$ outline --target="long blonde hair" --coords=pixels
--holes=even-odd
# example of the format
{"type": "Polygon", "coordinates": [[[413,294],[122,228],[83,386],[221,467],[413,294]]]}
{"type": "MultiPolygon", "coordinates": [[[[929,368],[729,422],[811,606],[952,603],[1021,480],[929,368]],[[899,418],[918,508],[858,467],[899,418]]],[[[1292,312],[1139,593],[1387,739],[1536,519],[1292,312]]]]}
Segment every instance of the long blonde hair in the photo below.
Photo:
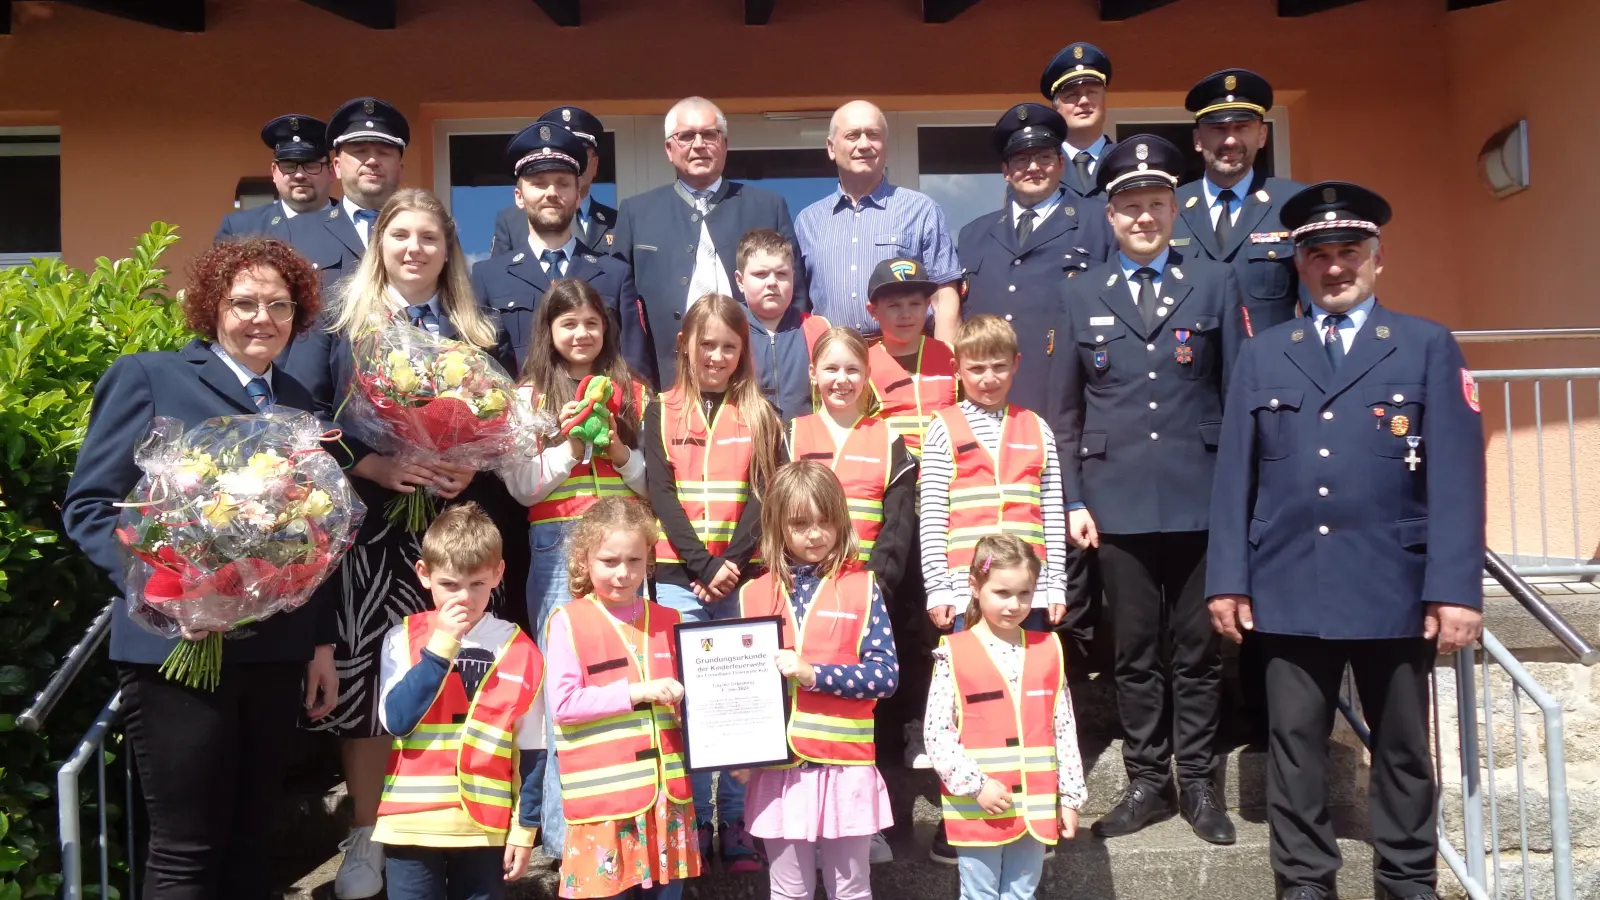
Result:
{"type": "MultiPolygon", "coordinates": [[[[813,368],[826,351],[839,344],[861,363],[864,378],[857,404],[858,412],[865,417],[875,417],[881,409],[881,404],[870,377],[870,363],[867,344],[858,331],[850,327],[837,325],[829,328],[816,340],[811,357],[813,368]]],[[[820,393],[813,378],[812,385],[812,400],[818,412],[822,412],[820,393]]]]}
{"type": "Polygon", "coordinates": [[[763,501],[761,521],[760,551],[778,581],[790,592],[794,587],[793,577],[784,561],[787,555],[785,535],[787,520],[793,516],[814,514],[834,529],[836,536],[834,547],[817,566],[819,577],[836,577],[858,559],[859,543],[849,515],[848,501],[841,483],[831,469],[817,461],[802,460],[784,464],[771,481],[763,501]]]}
{"type": "Polygon", "coordinates": [[[393,305],[389,292],[390,278],[383,259],[384,236],[392,220],[403,211],[419,212],[433,216],[440,224],[446,239],[446,259],[437,286],[437,294],[443,311],[462,338],[482,349],[493,350],[497,343],[496,327],[479,305],[471,288],[469,262],[460,244],[455,221],[437,197],[424,189],[408,188],[396,192],[381,210],[370,232],[368,247],[356,271],[333,287],[331,332],[353,336],[387,317],[393,305]]]}
{"type": "Polygon", "coordinates": [[[752,493],[758,497],[773,477],[777,464],[776,448],[782,437],[782,426],[770,403],[766,400],[754,375],[749,340],[749,325],[742,306],[728,295],[708,294],[696,301],[684,316],[677,343],[675,388],[686,398],[682,413],[686,418],[702,407],[702,397],[695,375],[694,355],[702,334],[711,320],[716,319],[739,337],[741,349],[739,359],[727,384],[724,401],[737,409],[751,433],[753,448],[750,477],[752,493]]]}

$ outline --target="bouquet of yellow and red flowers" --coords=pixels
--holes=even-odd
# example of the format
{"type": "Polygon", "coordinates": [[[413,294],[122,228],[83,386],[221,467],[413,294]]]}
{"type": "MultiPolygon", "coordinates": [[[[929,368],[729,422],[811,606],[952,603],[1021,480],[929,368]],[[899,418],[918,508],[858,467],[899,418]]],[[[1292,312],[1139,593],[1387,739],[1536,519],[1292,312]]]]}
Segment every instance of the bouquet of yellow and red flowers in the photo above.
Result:
{"type": "MultiPolygon", "coordinates": [[[[495,467],[511,454],[527,455],[527,405],[515,402],[515,382],[490,355],[472,345],[434,335],[397,318],[365,334],[354,343],[354,379],[339,415],[341,426],[353,436],[380,452],[419,464],[446,462],[482,470],[495,467]]],[[[434,512],[433,500],[423,491],[399,496],[388,508],[387,516],[414,531],[423,531],[434,512]]]]}
{"type": "Polygon", "coordinates": [[[145,628],[167,637],[209,632],[203,639],[182,641],[161,668],[168,677],[197,687],[214,688],[220,674],[223,633],[303,605],[352,543],[365,510],[334,459],[320,447],[324,428],[310,413],[275,408],[261,415],[212,417],[190,431],[174,419],[155,418],[135,458],[144,475],[123,505],[116,535],[130,556],[125,583],[130,614],[145,628]]]}

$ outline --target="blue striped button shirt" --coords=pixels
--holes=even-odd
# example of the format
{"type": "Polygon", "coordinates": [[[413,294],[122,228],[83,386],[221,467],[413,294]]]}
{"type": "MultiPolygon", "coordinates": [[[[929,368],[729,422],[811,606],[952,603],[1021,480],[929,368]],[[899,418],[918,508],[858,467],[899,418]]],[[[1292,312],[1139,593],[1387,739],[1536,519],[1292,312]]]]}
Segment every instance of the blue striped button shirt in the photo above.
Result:
{"type": "Polygon", "coordinates": [[[888,183],[885,179],[856,205],[841,189],[803,209],[795,219],[795,233],[808,283],[813,312],[827,318],[832,324],[850,326],[870,335],[880,331],[866,311],[867,287],[871,272],[878,263],[891,258],[908,258],[920,261],[931,280],[942,285],[957,280],[962,272],[942,209],[925,194],[888,183]]]}

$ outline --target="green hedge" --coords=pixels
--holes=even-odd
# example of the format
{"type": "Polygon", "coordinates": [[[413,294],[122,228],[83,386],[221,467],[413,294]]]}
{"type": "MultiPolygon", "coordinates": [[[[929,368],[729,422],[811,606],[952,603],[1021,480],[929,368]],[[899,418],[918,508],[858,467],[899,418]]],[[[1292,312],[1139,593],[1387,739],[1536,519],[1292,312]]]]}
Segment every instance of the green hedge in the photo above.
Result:
{"type": "MultiPolygon", "coordinates": [[[[118,356],[139,351],[175,349],[188,338],[180,307],[168,291],[159,257],[177,240],[175,227],[156,222],[125,260],[98,259],[92,271],[75,270],[56,260],[36,260],[31,266],[0,270],[0,455],[0,733],[0,894],[0,900],[55,896],[60,883],[56,820],[55,773],[113,689],[103,656],[81,676],[37,736],[15,730],[14,722],[111,595],[110,584],[63,535],[60,506],[87,424],[94,384],[118,356]]],[[[86,857],[91,857],[95,818],[85,816],[86,857]]],[[[91,802],[94,780],[91,766],[83,799],[91,802]]],[[[112,818],[121,819],[120,803],[110,805],[112,818]]],[[[112,744],[107,754],[121,753],[120,745],[112,744]]],[[[121,846],[112,850],[120,863],[121,846]]]]}

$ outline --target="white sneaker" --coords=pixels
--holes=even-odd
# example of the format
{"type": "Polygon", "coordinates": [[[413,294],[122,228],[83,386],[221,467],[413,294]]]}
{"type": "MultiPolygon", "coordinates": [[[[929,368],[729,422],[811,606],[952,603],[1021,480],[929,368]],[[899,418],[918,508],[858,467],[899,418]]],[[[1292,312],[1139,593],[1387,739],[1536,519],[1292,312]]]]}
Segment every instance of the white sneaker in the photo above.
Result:
{"type": "Polygon", "coordinates": [[[876,864],[892,862],[895,857],[884,835],[880,832],[872,834],[869,853],[869,864],[876,864]]]}
{"type": "Polygon", "coordinates": [[[904,763],[908,768],[925,770],[933,768],[931,761],[926,752],[923,733],[923,722],[919,720],[912,720],[903,726],[903,732],[905,740],[904,763]]]}
{"type": "Polygon", "coordinates": [[[338,846],[344,855],[334,882],[334,893],[338,900],[364,900],[375,896],[383,890],[385,857],[382,845],[371,841],[373,827],[355,827],[338,846]]]}

